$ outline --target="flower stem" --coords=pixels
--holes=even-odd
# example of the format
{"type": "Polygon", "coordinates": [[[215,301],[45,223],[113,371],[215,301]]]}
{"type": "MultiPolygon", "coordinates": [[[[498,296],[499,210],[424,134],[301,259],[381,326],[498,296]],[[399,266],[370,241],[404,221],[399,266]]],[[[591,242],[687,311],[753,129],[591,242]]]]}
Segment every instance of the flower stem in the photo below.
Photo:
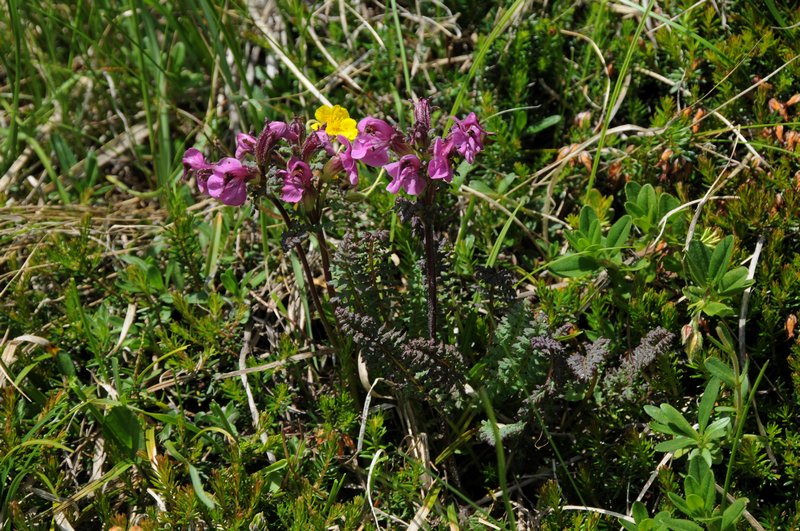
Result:
{"type": "Polygon", "coordinates": [[[428,320],[428,337],[432,340],[436,340],[437,318],[437,303],[436,254],[434,238],[434,217],[432,208],[433,198],[435,193],[435,189],[433,185],[429,185],[428,189],[424,197],[425,211],[424,218],[424,238],[425,254],[428,320]]]}
{"type": "MultiPolygon", "coordinates": [[[[311,295],[313,303],[328,337],[335,346],[338,342],[338,339],[331,328],[326,318],[323,307],[315,286],[313,276],[305,252],[300,244],[296,244],[294,247],[297,254],[300,259],[308,287],[308,290],[311,295]]],[[[287,212],[281,203],[273,196],[269,196],[270,201],[274,204],[280,213],[287,227],[291,227],[292,223],[287,212]]]]}
{"type": "Polygon", "coordinates": [[[335,289],[333,285],[331,272],[330,271],[330,265],[329,252],[326,238],[323,230],[321,227],[317,230],[316,234],[320,250],[324,275],[326,284],[326,289],[329,299],[332,303],[336,295],[335,289]]]}

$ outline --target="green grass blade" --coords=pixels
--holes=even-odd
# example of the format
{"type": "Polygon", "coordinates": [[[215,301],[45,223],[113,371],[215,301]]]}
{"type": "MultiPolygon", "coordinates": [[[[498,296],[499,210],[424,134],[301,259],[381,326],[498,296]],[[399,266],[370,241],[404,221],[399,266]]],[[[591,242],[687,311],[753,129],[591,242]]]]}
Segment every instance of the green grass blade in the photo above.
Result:
{"type": "Polygon", "coordinates": [[[508,218],[494,243],[486,262],[486,267],[494,267],[496,260],[503,245],[504,240],[509,229],[522,205],[520,203],[509,218],[508,218]]]}

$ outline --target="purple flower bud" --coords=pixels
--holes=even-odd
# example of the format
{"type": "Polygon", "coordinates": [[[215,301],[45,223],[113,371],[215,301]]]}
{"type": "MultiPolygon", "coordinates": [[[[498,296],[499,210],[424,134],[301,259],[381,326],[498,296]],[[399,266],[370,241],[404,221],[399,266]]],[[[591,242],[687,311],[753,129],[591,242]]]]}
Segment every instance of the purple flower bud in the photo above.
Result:
{"type": "Polygon", "coordinates": [[[461,120],[453,117],[455,124],[447,140],[453,142],[457,151],[472,165],[475,155],[483,149],[483,139],[487,132],[479,125],[475,112],[471,112],[465,119],[461,120]]]}
{"type": "Polygon", "coordinates": [[[428,174],[431,179],[442,179],[449,183],[452,181],[453,173],[450,160],[451,155],[455,146],[452,141],[443,141],[440,137],[436,137],[433,146],[433,154],[428,166],[428,174]]]}
{"type": "Polygon", "coordinates": [[[329,156],[333,156],[335,153],[329,137],[325,130],[317,130],[319,131],[312,132],[306,139],[303,145],[301,155],[302,160],[306,161],[310,161],[314,154],[323,149],[329,156]]]}
{"type": "Polygon", "coordinates": [[[414,118],[415,122],[411,134],[412,140],[421,150],[426,150],[428,146],[428,142],[431,125],[431,112],[430,103],[427,98],[421,98],[415,103],[414,110],[414,118]]]}
{"type": "Polygon", "coordinates": [[[305,123],[301,118],[296,116],[288,125],[288,135],[291,135],[286,139],[290,142],[295,143],[300,142],[303,138],[305,134],[305,123]]]}
{"type": "Polygon", "coordinates": [[[299,203],[303,198],[304,194],[314,192],[311,169],[307,163],[296,157],[292,157],[289,161],[287,170],[279,170],[276,175],[283,179],[282,196],[281,197],[284,201],[292,203],[299,203]]]}
{"type": "Polygon", "coordinates": [[[243,204],[247,196],[246,187],[246,182],[252,178],[253,174],[253,169],[242,164],[238,159],[229,157],[223,159],[213,166],[211,175],[208,177],[206,185],[208,194],[212,197],[218,199],[227,205],[235,206],[239,206],[243,204]]]}
{"type": "Polygon", "coordinates": [[[266,163],[268,154],[282,139],[292,143],[298,142],[299,137],[297,133],[292,126],[281,121],[271,121],[266,123],[254,146],[254,154],[259,165],[266,163]]]}
{"type": "Polygon", "coordinates": [[[411,195],[417,195],[423,191],[425,187],[425,180],[419,175],[419,171],[421,164],[420,160],[414,155],[404,155],[399,161],[385,165],[386,172],[393,178],[387,187],[387,191],[396,194],[401,188],[411,195]]]}
{"type": "Polygon", "coordinates": [[[389,160],[388,149],[395,135],[395,129],[384,121],[371,117],[366,117],[359,122],[358,127],[359,134],[354,141],[351,154],[353,159],[360,160],[365,164],[375,167],[383,166],[387,164],[389,160]]]}

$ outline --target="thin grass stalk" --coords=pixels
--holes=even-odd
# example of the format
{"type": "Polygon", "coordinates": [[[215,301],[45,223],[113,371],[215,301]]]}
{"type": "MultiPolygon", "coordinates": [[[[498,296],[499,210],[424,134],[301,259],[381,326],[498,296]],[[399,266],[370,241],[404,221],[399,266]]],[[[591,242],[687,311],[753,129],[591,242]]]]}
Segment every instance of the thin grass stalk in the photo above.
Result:
{"type": "Polygon", "coordinates": [[[392,0],[392,12],[398,41],[398,45],[400,52],[404,79],[407,97],[411,97],[412,93],[412,89],[410,75],[408,67],[407,60],[403,38],[403,34],[399,19],[397,4],[397,0],[392,0]]]}
{"type": "Polygon", "coordinates": [[[732,444],[731,452],[726,472],[725,482],[723,488],[723,495],[720,508],[724,511],[728,498],[728,494],[732,478],[733,468],[738,447],[742,437],[746,416],[750,406],[754,400],[756,391],[769,363],[768,359],[763,366],[751,389],[747,400],[743,407],[741,420],[738,424],[736,432],[732,444]]]}
{"type": "Polygon", "coordinates": [[[489,398],[485,388],[481,388],[479,392],[482,404],[489,419],[494,439],[497,459],[499,481],[502,492],[502,497],[508,517],[510,529],[517,529],[516,523],[513,510],[508,493],[507,470],[506,463],[502,441],[494,412],[489,398]]]}
{"type": "Polygon", "coordinates": [[[586,506],[587,504],[582,495],[563,458],[560,452],[554,442],[550,434],[538,409],[534,406],[533,411],[542,430],[546,437],[569,481],[573,489],[576,493],[582,505],[586,506]]]}
{"type": "Polygon", "coordinates": [[[12,30],[12,34],[14,41],[14,74],[12,78],[13,87],[12,92],[12,101],[10,117],[10,128],[9,135],[6,140],[6,155],[5,160],[10,165],[10,161],[16,157],[16,149],[18,133],[18,124],[17,119],[19,110],[19,106],[21,75],[21,57],[22,49],[21,36],[23,33],[19,18],[19,7],[16,0],[9,0],[8,5],[8,9],[12,30]]]}

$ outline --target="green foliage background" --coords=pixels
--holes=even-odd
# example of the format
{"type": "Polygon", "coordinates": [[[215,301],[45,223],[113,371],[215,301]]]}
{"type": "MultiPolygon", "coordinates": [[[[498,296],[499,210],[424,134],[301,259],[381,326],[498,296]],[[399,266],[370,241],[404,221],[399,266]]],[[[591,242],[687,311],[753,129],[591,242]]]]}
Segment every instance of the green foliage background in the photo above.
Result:
{"type": "MultiPolygon", "coordinates": [[[[800,187],[796,10],[773,0],[716,2],[665,1],[644,8],[639,2],[344,2],[82,1],[6,0],[0,7],[0,327],[1,337],[0,527],[83,529],[326,529],[395,528],[413,522],[432,528],[618,528],[618,520],[591,507],[633,516],[630,525],[723,527],[725,499],[720,495],[691,515],[682,510],[696,481],[715,481],[747,513],[730,526],[796,529],[800,496],[800,329],[800,187]],[[264,120],[311,116],[319,103],[305,82],[358,118],[370,115],[410,124],[413,97],[430,97],[439,123],[474,110],[491,135],[475,167],[460,167],[452,186],[440,191],[442,316],[439,337],[453,349],[431,347],[412,364],[401,355],[405,340],[422,335],[425,308],[419,239],[399,218],[378,171],[364,170],[358,200],[342,195],[333,202],[326,231],[340,244],[348,231],[383,231],[374,248],[341,244],[335,279],[355,311],[372,315],[384,333],[332,348],[310,306],[298,258],[281,247],[282,222],[248,205],[236,210],[207,199],[182,178],[181,154],[196,146],[214,158],[231,155],[237,132],[257,131],[264,120]],[[364,417],[366,390],[349,388],[341,377],[343,362],[366,348],[364,343],[398,350],[398,365],[415,377],[377,387],[364,417]],[[458,392],[427,379],[433,363],[458,359],[458,392]],[[658,326],[675,338],[657,349],[646,340],[658,326]],[[650,416],[666,403],[683,419],[650,416]],[[667,466],[657,468],[667,447],[677,451],[667,466]],[[702,438],[718,420],[724,435],[702,438]]],[[[307,241],[319,277],[319,255],[307,241]]],[[[372,364],[372,374],[397,375],[372,364]]]]}

